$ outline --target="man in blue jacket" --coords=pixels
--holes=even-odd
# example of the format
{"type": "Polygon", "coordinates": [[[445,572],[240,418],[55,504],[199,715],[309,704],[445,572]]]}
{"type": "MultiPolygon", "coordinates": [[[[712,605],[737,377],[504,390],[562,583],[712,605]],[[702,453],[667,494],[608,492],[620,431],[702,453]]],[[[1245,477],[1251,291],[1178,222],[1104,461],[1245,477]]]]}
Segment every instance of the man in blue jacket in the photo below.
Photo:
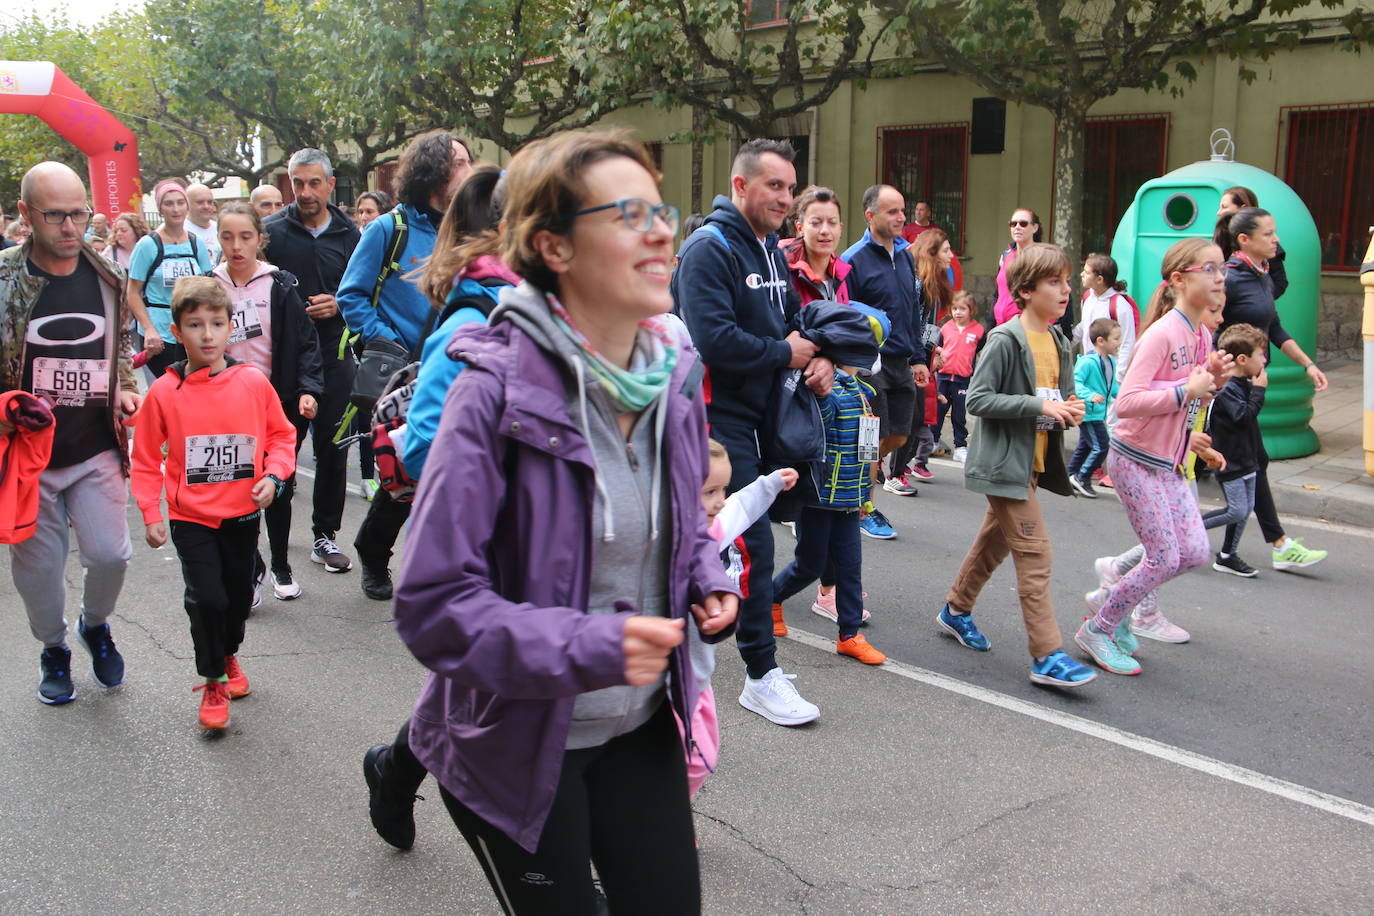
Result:
{"type": "MultiPolygon", "coordinates": [[[[339,305],[350,328],[365,342],[379,337],[400,343],[418,356],[427,319],[434,309],[418,283],[408,277],[431,256],[443,214],[463,179],[472,171],[471,151],[464,142],[446,131],[432,131],[414,140],[402,155],[396,177],[398,207],[369,224],[349,261],[338,294],[339,305]],[[395,270],[383,270],[398,232],[405,231],[403,248],[395,254],[395,270]]],[[[353,543],[361,565],[361,587],[367,598],[390,601],[394,590],[388,565],[397,538],[409,515],[411,503],[394,501],[386,490],[378,490],[353,543]]]]}
{"type": "MultiPolygon", "coordinates": [[[[800,306],[775,235],[791,207],[796,179],[793,148],[788,142],[759,139],[741,145],[731,169],[731,196],[717,196],[702,228],[685,240],[671,284],[675,305],[708,369],[709,387],[708,419],[712,436],[726,447],[732,466],[731,491],[750,484],[762,473],[759,435],[776,371],[788,367],[806,370],[807,384],[822,395],[828,393],[834,365],[817,355],[819,347],[786,326],[800,306]]],[[[802,698],[777,663],[772,614],[773,537],[766,516],[749,528],[742,538],[743,597],[737,622],[737,644],[748,669],[740,704],[779,725],[800,725],[817,719],[820,709],[802,698]]]]}
{"type": "MultiPolygon", "coordinates": [[[[881,369],[868,380],[878,393],[872,406],[880,421],[879,463],[907,440],[916,404],[916,388],[929,380],[925,349],[921,341],[923,323],[917,290],[914,259],[903,233],[905,208],[903,196],[895,187],[879,184],[867,189],[862,199],[868,228],[862,238],[840,256],[852,268],[846,280],[851,299],[881,310],[889,317],[892,332],[880,352],[881,369]]],[[[870,500],[860,529],[868,536],[881,539],[895,538],[895,530],[870,500]]],[[[916,495],[915,488],[902,485],[901,495],[916,495]]]]}

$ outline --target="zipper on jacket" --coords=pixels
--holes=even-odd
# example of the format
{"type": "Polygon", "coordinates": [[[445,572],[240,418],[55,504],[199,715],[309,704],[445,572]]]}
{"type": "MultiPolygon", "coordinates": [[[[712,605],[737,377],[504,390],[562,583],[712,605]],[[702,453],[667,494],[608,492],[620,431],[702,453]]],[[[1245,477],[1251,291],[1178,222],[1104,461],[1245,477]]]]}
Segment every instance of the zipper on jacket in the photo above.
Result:
{"type": "Polygon", "coordinates": [[[640,468],[639,459],[632,443],[627,440],[626,447],[627,458],[632,471],[638,472],[640,468]]]}

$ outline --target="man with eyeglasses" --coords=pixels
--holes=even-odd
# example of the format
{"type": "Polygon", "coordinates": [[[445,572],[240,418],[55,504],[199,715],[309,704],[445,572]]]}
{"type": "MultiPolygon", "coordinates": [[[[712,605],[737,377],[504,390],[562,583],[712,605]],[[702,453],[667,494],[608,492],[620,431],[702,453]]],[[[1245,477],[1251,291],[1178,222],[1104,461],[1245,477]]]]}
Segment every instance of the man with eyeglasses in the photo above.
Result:
{"type": "MultiPolygon", "coordinates": [[[[364,343],[380,337],[403,345],[418,359],[426,323],[433,310],[428,298],[409,274],[426,262],[434,249],[437,229],[459,185],[472,170],[472,155],[466,143],[446,131],[434,131],[415,139],[402,155],[396,177],[398,206],[367,226],[345,272],[338,294],[339,305],[350,327],[364,343]],[[400,249],[393,252],[398,232],[405,233],[400,249]]],[[[394,589],[388,566],[397,537],[410,513],[411,502],[396,502],[385,489],[377,491],[353,543],[361,565],[361,590],[373,600],[390,600],[394,589]]]]}
{"type": "MultiPolygon", "coordinates": [[[[731,461],[731,491],[753,482],[764,470],[760,442],[768,401],[778,369],[803,369],[808,386],[821,395],[827,394],[834,377],[834,364],[817,356],[819,347],[786,326],[801,306],[775,235],[791,207],[796,181],[793,149],[789,142],[759,139],[742,144],[731,167],[731,196],[718,195],[703,225],[684,242],[671,284],[676,310],[686,323],[709,372],[708,419],[713,437],[725,447],[731,461]]],[[[821,711],[802,697],[776,661],[776,640],[772,610],[774,542],[768,517],[759,519],[730,550],[740,569],[743,595],[737,618],[737,644],[747,667],[740,705],[778,725],[793,726],[815,721],[821,711]]]]}
{"type": "MultiPolygon", "coordinates": [[[[65,164],[43,161],[22,177],[19,211],[33,229],[24,245],[0,253],[0,391],[22,390],[48,402],[55,420],[51,455],[38,480],[39,500],[31,535],[10,546],[11,575],[26,607],[32,634],[41,642],[39,699],[49,705],[66,703],[75,698],[67,636],[65,571],[70,529],[75,532],[85,579],[77,634],[92,656],[93,677],[101,687],[114,687],[124,680],[124,662],[113,641],[107,621],[115,609],[132,551],[126,516],[128,460],[125,418],[137,411],[141,400],[133,374],[125,273],[120,267],[102,258],[82,237],[92,214],[82,179],[65,164]]],[[[0,437],[14,433],[17,426],[0,416],[0,437]]]]}

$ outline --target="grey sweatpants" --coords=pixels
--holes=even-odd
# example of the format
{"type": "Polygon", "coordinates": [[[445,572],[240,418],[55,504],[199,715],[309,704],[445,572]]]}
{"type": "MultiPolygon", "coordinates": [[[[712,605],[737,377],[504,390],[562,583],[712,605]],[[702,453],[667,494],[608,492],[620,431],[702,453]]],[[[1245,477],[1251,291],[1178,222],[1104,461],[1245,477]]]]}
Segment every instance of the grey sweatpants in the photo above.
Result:
{"type": "Polygon", "coordinates": [[[88,627],[102,625],[115,608],[132,550],[126,514],[127,489],[118,451],[108,450],[86,461],[66,468],[45,470],[40,477],[39,515],[33,536],[10,547],[13,581],[25,604],[32,633],[46,647],[65,646],[67,633],[65,568],[69,544],[68,525],[75,531],[84,578],[81,612],[88,627]]]}

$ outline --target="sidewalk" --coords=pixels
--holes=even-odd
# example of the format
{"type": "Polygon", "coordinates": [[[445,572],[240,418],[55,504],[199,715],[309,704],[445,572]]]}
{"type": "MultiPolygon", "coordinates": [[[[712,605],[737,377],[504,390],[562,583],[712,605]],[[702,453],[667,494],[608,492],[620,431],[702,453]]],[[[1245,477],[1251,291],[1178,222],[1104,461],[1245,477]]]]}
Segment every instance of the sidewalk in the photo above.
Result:
{"type": "MultiPolygon", "coordinates": [[[[1320,451],[1306,457],[1271,462],[1268,474],[1278,512],[1374,528],[1374,478],[1365,473],[1362,437],[1362,401],[1363,367],[1359,361],[1340,361],[1324,366],[1329,382],[1328,390],[1315,396],[1315,413],[1311,424],[1320,441],[1320,451]]],[[[1202,484],[1203,494],[1221,499],[1220,490],[1213,479],[1202,484]]]]}

